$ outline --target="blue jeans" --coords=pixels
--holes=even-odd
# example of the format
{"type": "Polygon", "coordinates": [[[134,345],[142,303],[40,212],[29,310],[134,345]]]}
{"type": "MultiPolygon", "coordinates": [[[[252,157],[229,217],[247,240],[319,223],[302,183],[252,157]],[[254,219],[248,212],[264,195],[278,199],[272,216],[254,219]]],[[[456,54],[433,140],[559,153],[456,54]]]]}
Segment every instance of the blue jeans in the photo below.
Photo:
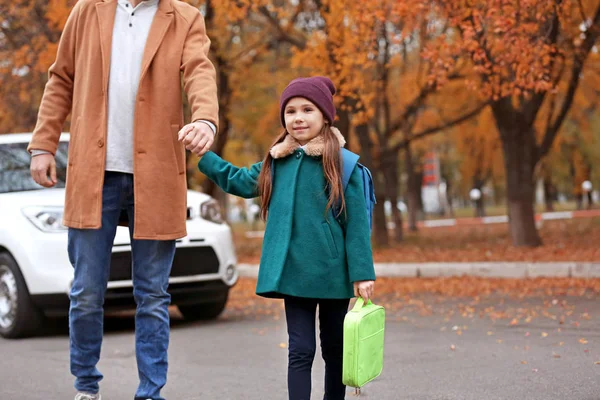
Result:
{"type": "Polygon", "coordinates": [[[344,400],[346,388],[342,381],[343,357],[343,325],[345,316],[348,310],[349,299],[320,299],[302,298],[287,296],[284,301],[289,341],[288,370],[288,391],[290,400],[310,400],[311,388],[311,371],[316,349],[316,310],[318,304],[319,310],[319,317],[321,348],[322,356],[325,362],[325,391],[324,400],[344,400]]]}
{"type": "Polygon", "coordinates": [[[70,261],[74,268],[74,279],[70,293],[70,304],[69,317],[71,372],[76,378],[75,387],[78,391],[95,393],[99,391],[99,382],[103,377],[96,366],[99,360],[103,335],[104,297],[109,277],[111,252],[121,210],[127,211],[132,242],[132,259],[133,293],[137,306],[135,318],[136,356],[140,383],[135,398],[163,400],[159,393],[166,383],[168,362],[167,355],[169,340],[169,312],[170,296],[167,290],[169,277],[175,251],[175,241],[133,240],[134,206],[133,175],[106,171],[102,197],[102,224],[100,229],[68,229],[68,250],[70,261]]]}

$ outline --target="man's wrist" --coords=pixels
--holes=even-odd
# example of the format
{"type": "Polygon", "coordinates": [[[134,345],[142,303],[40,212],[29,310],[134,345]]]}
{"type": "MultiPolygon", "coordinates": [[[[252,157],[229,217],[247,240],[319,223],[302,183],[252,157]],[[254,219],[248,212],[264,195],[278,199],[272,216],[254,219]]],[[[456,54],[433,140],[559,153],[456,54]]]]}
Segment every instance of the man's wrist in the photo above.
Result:
{"type": "Polygon", "coordinates": [[[30,151],[32,157],[33,157],[44,154],[52,154],[51,152],[44,150],[32,149],[31,152],[30,151]]]}
{"type": "Polygon", "coordinates": [[[194,123],[201,122],[207,124],[211,129],[216,136],[216,126],[211,122],[207,120],[203,120],[201,119],[199,120],[194,121],[194,123]]]}

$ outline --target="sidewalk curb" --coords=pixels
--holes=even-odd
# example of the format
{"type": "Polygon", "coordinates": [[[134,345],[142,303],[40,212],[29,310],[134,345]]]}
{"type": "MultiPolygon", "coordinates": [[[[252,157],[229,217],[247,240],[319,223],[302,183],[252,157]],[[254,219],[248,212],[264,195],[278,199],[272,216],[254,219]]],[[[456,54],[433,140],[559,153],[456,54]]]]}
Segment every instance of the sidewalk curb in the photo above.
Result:
{"type": "MultiPolygon", "coordinates": [[[[419,278],[461,276],[471,276],[495,278],[515,278],[519,279],[544,277],[600,278],[600,263],[588,262],[523,263],[513,262],[471,262],[469,263],[376,263],[375,268],[377,277],[408,277],[419,278]]],[[[247,277],[256,278],[258,274],[258,264],[238,264],[239,277],[247,277]]]]}

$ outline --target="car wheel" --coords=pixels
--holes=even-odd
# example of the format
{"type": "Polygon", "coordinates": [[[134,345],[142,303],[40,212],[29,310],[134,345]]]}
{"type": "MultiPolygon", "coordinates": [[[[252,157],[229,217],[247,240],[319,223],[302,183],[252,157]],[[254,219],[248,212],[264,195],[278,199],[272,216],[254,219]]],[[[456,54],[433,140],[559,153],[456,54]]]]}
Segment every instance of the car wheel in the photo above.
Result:
{"type": "Polygon", "coordinates": [[[215,319],[221,314],[225,307],[228,297],[227,293],[223,298],[223,299],[215,302],[195,304],[178,305],[179,310],[185,319],[194,321],[203,320],[210,320],[215,319]]]}
{"type": "Polygon", "coordinates": [[[0,253],[0,336],[7,338],[16,338],[28,336],[40,325],[43,316],[31,301],[25,281],[15,260],[8,253],[0,253]]]}

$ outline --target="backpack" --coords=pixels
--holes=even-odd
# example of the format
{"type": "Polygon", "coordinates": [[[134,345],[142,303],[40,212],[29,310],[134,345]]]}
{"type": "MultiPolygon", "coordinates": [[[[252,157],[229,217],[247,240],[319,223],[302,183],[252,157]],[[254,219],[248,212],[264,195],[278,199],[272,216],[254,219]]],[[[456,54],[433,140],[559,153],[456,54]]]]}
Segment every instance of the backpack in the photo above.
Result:
{"type": "MultiPolygon", "coordinates": [[[[346,189],[355,166],[358,166],[360,172],[363,180],[364,194],[369,225],[370,230],[372,230],[372,221],[374,206],[376,204],[376,200],[372,175],[369,169],[358,162],[360,156],[344,148],[340,148],[340,156],[342,160],[342,181],[344,193],[346,189]]],[[[333,211],[334,215],[338,215],[341,205],[337,205],[333,211]]],[[[338,222],[343,226],[341,221],[338,217],[338,222]]]]}

